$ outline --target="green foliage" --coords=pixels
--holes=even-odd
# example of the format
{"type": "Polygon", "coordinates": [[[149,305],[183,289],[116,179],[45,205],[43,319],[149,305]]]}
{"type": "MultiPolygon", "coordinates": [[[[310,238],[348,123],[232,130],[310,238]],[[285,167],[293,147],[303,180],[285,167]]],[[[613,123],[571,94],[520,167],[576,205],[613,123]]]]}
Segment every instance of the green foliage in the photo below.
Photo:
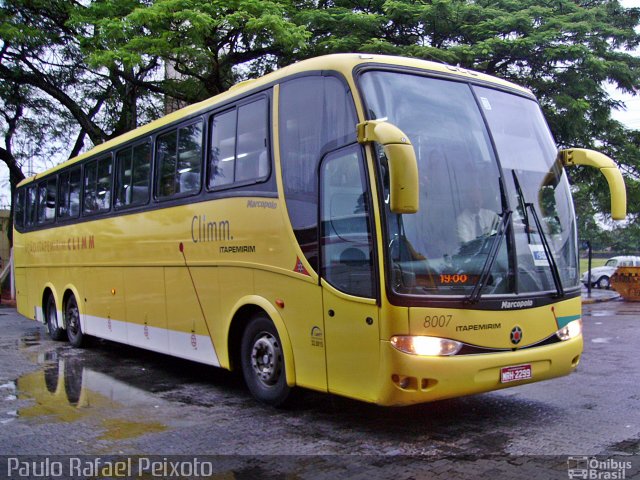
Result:
{"type": "Polygon", "coordinates": [[[156,0],[152,2],[129,0],[101,0],[92,2],[88,7],[77,11],[72,22],[88,33],[82,40],[81,44],[90,64],[96,66],[135,68],[145,64],[149,57],[156,57],[169,64],[179,74],[177,82],[171,79],[157,82],[164,92],[189,103],[223,92],[239,80],[264,74],[276,67],[278,58],[292,53],[304,47],[308,34],[303,27],[296,25],[289,19],[290,5],[279,0],[234,0],[230,1],[188,0],[156,0]]]}
{"type": "MultiPolygon", "coordinates": [[[[309,46],[295,57],[350,51],[401,55],[456,64],[511,80],[532,90],[538,98],[557,142],[562,147],[574,146],[598,149],[614,158],[625,172],[629,196],[629,211],[633,223],[640,213],[638,176],[640,165],[638,132],[631,132],[610,117],[612,109],[620,106],[610,97],[605,88],[607,82],[623,92],[633,93],[640,82],[640,59],[626,52],[639,46],[640,37],[635,30],[640,20],[640,8],[624,9],[617,0],[556,0],[542,2],[538,0],[338,0],[323,2],[299,0],[295,20],[308,28],[313,34],[309,46]]],[[[581,231],[606,235],[592,217],[597,213],[609,211],[608,191],[604,177],[589,169],[577,169],[569,172],[576,189],[576,204],[581,231]]]]}

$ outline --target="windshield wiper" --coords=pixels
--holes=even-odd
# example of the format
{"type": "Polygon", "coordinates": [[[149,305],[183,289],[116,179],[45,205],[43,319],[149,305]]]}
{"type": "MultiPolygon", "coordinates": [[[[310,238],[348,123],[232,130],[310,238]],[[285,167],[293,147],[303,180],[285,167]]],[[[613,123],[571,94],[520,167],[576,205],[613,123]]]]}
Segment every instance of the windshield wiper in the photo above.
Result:
{"type": "Polygon", "coordinates": [[[512,212],[511,210],[505,210],[502,215],[502,220],[498,227],[498,230],[494,238],[477,282],[476,282],[473,290],[467,298],[467,302],[471,303],[475,303],[479,301],[481,296],[481,292],[487,282],[493,266],[497,257],[498,251],[507,230],[511,218],[512,212]]]}
{"type": "MultiPolygon", "coordinates": [[[[524,206],[524,213],[526,217],[526,211],[529,210],[536,226],[542,245],[546,257],[550,267],[552,276],[557,293],[559,297],[564,297],[564,292],[558,268],[551,250],[548,240],[541,223],[534,204],[527,202],[515,171],[512,171],[515,186],[519,196],[524,206]]],[[[527,229],[529,228],[527,224],[527,229]]]]}

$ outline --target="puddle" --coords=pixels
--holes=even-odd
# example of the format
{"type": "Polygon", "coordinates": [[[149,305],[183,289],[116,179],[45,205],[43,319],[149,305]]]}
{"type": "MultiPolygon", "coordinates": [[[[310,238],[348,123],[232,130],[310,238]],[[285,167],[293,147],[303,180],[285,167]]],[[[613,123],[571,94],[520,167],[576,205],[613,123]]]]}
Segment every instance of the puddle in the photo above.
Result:
{"type": "Polygon", "coordinates": [[[151,423],[147,422],[138,422],[120,419],[104,419],[101,424],[106,428],[102,435],[98,437],[99,439],[114,440],[119,440],[137,437],[144,434],[164,431],[168,428],[161,423],[155,422],[151,423]]]}
{"type": "Polygon", "coordinates": [[[39,355],[39,362],[44,366],[40,370],[24,375],[16,380],[13,391],[0,385],[0,394],[6,397],[12,396],[18,400],[29,400],[31,405],[17,410],[15,417],[23,419],[33,419],[43,422],[75,422],[85,418],[102,417],[102,423],[105,430],[100,439],[118,440],[166,430],[166,426],[156,422],[141,422],[110,418],[120,410],[122,415],[135,414],[142,416],[140,412],[131,412],[130,409],[158,407],[158,400],[150,394],[105,374],[84,366],[83,359],[71,356],[58,357],[57,351],[39,355]]]}
{"type": "Polygon", "coordinates": [[[22,336],[20,340],[20,347],[23,348],[40,345],[41,341],[41,334],[40,330],[34,330],[22,336]]]}

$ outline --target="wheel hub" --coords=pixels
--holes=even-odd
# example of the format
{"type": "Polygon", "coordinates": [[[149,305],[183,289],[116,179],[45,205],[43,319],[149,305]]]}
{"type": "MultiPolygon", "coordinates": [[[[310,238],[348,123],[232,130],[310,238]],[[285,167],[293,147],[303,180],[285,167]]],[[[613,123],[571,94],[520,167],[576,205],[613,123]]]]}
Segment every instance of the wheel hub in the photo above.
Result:
{"type": "Polygon", "coordinates": [[[277,340],[274,336],[264,331],[255,341],[252,349],[251,360],[251,364],[255,374],[260,381],[266,385],[272,385],[276,383],[280,377],[281,365],[281,349],[277,340]]]}

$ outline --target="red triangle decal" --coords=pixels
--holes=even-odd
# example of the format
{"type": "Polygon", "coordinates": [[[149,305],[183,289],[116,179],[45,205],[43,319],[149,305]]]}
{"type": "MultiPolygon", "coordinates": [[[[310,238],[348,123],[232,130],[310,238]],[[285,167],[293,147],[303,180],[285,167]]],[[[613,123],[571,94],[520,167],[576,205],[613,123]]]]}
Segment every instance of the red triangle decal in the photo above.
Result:
{"type": "Polygon", "coordinates": [[[305,275],[310,276],[310,275],[301,261],[299,257],[297,257],[295,266],[294,271],[301,274],[305,275]]]}

